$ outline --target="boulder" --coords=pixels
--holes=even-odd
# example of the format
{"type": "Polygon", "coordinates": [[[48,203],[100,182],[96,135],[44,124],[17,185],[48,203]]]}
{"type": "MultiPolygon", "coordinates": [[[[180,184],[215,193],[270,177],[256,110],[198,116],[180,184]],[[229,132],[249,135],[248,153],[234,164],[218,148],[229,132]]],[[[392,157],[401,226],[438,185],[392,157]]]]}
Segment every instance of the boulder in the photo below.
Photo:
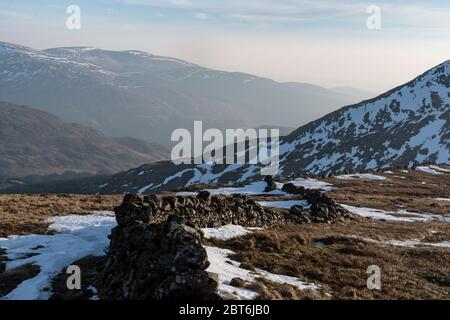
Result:
{"type": "Polygon", "coordinates": [[[120,207],[114,208],[116,220],[119,225],[126,225],[132,223],[138,223],[140,222],[145,223],[149,223],[152,215],[152,210],[150,206],[146,203],[145,203],[141,197],[134,195],[125,195],[123,202],[120,207]]]}
{"type": "Polygon", "coordinates": [[[272,176],[266,176],[264,179],[264,180],[267,185],[265,188],[264,192],[268,192],[272,191],[276,189],[276,186],[275,181],[274,181],[272,176]]]}

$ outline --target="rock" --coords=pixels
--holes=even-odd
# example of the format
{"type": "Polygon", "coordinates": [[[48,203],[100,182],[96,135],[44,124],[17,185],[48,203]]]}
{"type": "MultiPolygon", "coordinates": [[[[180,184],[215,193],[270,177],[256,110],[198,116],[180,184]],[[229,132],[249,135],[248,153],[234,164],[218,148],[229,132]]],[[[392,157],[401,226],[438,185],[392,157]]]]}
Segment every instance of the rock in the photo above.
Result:
{"type": "Polygon", "coordinates": [[[6,262],[10,260],[6,257],[6,250],[1,248],[0,248],[0,273],[4,272],[6,268],[6,262]]]}
{"type": "MultiPolygon", "coordinates": [[[[205,271],[209,265],[207,254],[201,243],[203,233],[198,229],[192,226],[182,217],[171,215],[164,222],[151,224],[145,223],[138,223],[120,224],[112,230],[110,237],[111,241],[102,277],[102,296],[108,299],[154,300],[179,299],[220,299],[217,293],[218,279],[214,275],[205,271]]],[[[120,212],[122,216],[126,215],[125,210],[127,203],[123,203],[120,212]]],[[[127,221],[133,221],[133,218],[126,219],[120,218],[127,221]]]]}
{"type": "Polygon", "coordinates": [[[295,205],[291,206],[291,207],[289,211],[291,214],[298,215],[303,215],[304,213],[303,207],[298,205],[295,205]]]}
{"type": "Polygon", "coordinates": [[[218,227],[228,224],[235,224],[247,227],[271,227],[282,226],[287,223],[334,222],[339,217],[349,217],[349,212],[339,205],[324,192],[317,190],[306,189],[288,182],[283,186],[283,190],[307,200],[310,205],[310,209],[305,209],[299,206],[293,208],[289,211],[264,207],[245,195],[236,194],[227,196],[221,195],[212,195],[207,191],[200,191],[197,196],[168,196],[162,197],[155,195],[151,195],[143,200],[139,196],[130,195],[126,196],[122,205],[115,209],[117,222],[122,225],[130,223],[160,223],[166,220],[169,216],[174,215],[182,216],[189,224],[199,228],[218,227]],[[126,212],[125,216],[122,212],[126,212]]]}
{"type": "Polygon", "coordinates": [[[309,223],[311,222],[310,215],[307,211],[304,210],[302,206],[296,205],[295,205],[290,208],[289,213],[291,215],[291,219],[297,223],[309,223]]]}
{"type": "MultiPolygon", "coordinates": [[[[314,189],[306,189],[300,186],[296,186],[292,183],[288,183],[283,186],[282,190],[288,193],[297,195],[301,195],[303,199],[307,200],[310,205],[310,216],[305,216],[305,218],[312,219],[317,222],[330,222],[333,220],[337,220],[338,217],[349,217],[349,212],[337,203],[323,191],[314,189]]],[[[296,214],[295,209],[291,214],[296,214]]]]}
{"type": "Polygon", "coordinates": [[[243,288],[249,283],[244,280],[238,277],[236,277],[231,280],[229,285],[238,288],[243,288]]]}
{"type": "Polygon", "coordinates": [[[210,192],[206,191],[200,191],[197,196],[198,199],[205,201],[209,201],[211,200],[211,196],[210,192]]]}
{"type": "Polygon", "coordinates": [[[299,186],[295,186],[295,185],[291,183],[287,183],[283,185],[282,190],[283,191],[287,193],[299,195],[303,196],[305,193],[306,189],[303,187],[299,186]]]}
{"type": "Polygon", "coordinates": [[[264,192],[268,192],[272,191],[276,189],[276,185],[272,177],[273,176],[266,176],[264,179],[267,185],[264,191],[264,192]]]}
{"type": "Polygon", "coordinates": [[[134,195],[125,195],[123,202],[119,207],[115,207],[114,209],[117,223],[122,226],[135,223],[149,223],[152,214],[152,210],[150,206],[144,202],[142,198],[134,195]]]}

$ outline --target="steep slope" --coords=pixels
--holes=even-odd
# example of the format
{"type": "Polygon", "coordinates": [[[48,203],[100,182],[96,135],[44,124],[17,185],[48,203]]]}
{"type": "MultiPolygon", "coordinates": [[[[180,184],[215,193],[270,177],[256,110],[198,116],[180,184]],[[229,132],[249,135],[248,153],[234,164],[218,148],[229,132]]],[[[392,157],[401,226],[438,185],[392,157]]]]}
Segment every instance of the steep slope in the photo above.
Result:
{"type": "MultiPolygon", "coordinates": [[[[348,170],[361,171],[368,169],[383,168],[398,166],[412,166],[416,163],[429,162],[444,164],[450,164],[450,60],[409,82],[373,99],[345,107],[299,128],[283,139],[280,145],[280,169],[277,174],[281,178],[303,173],[323,174],[348,170]]],[[[100,188],[91,190],[102,193],[147,192],[162,189],[172,189],[199,183],[237,183],[260,179],[258,165],[182,165],[176,166],[168,162],[144,166],[114,176],[100,188]]]]}
{"type": "Polygon", "coordinates": [[[338,106],[360,101],[352,95],[342,93],[312,85],[299,83],[279,83],[271,80],[237,72],[227,72],[212,70],[173,58],[157,56],[138,51],[109,51],[83,47],[50,49],[42,51],[7,43],[0,42],[0,100],[29,105],[54,114],[68,121],[91,126],[113,136],[129,136],[145,140],[168,144],[173,130],[180,127],[191,128],[194,120],[203,120],[205,127],[220,128],[256,127],[263,125],[291,126],[296,127],[334,110],[338,106]]]}
{"type": "Polygon", "coordinates": [[[405,85],[398,87],[376,98],[343,108],[305,126],[300,128],[287,137],[285,146],[288,150],[283,158],[283,175],[299,172],[298,166],[305,171],[314,173],[347,170],[360,170],[400,165],[410,165],[426,161],[438,163],[448,163],[450,144],[450,60],[423,74],[405,85]]]}
{"type": "Polygon", "coordinates": [[[9,177],[23,177],[29,175],[44,175],[56,173],[60,174],[68,171],[94,173],[102,172],[111,174],[130,167],[167,158],[169,152],[162,147],[130,138],[108,138],[94,129],[77,124],[67,123],[56,117],[45,112],[26,107],[0,101],[0,180],[9,177]]]}

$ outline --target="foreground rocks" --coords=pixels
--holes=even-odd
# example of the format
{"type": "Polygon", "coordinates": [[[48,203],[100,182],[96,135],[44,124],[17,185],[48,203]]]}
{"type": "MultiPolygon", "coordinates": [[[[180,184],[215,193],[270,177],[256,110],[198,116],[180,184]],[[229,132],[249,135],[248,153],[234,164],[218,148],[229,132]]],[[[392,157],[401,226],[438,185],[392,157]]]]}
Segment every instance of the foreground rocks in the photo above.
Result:
{"type": "Polygon", "coordinates": [[[6,262],[7,260],[8,262],[8,258],[6,256],[6,250],[0,248],[0,272],[1,274],[4,270],[5,272],[6,262]]]}
{"type": "Polygon", "coordinates": [[[149,206],[143,207],[135,207],[136,197],[125,197],[124,204],[116,209],[117,227],[113,229],[110,236],[111,242],[105,265],[102,282],[102,297],[109,299],[156,300],[188,300],[219,299],[217,293],[218,277],[205,271],[209,265],[206,250],[201,246],[202,231],[188,224],[186,220],[179,216],[170,215],[165,222],[149,224],[151,210],[149,206]],[[125,204],[127,211],[123,208],[125,204]]]}
{"type": "Polygon", "coordinates": [[[309,209],[294,205],[290,210],[265,208],[245,195],[225,196],[219,195],[212,196],[208,191],[201,191],[195,196],[163,196],[153,195],[142,197],[134,195],[126,195],[121,205],[114,209],[118,226],[112,230],[110,246],[102,278],[100,297],[108,299],[158,300],[177,299],[189,300],[220,299],[217,293],[218,281],[217,275],[205,272],[209,265],[207,254],[201,243],[203,234],[200,228],[209,227],[218,227],[228,224],[233,224],[249,227],[267,227],[280,226],[289,223],[330,222],[344,218],[348,213],[325,194],[316,190],[309,190],[289,184],[283,189],[289,193],[300,195],[311,204],[309,209]]]}
{"type": "Polygon", "coordinates": [[[270,192],[276,189],[276,184],[272,177],[273,176],[266,176],[264,179],[265,184],[266,182],[266,186],[264,192],[270,192]]]}
{"type": "Polygon", "coordinates": [[[300,206],[294,206],[290,208],[290,213],[297,216],[299,220],[303,220],[305,223],[314,222],[326,222],[338,220],[342,220],[342,219],[350,216],[350,213],[324,192],[316,189],[307,189],[301,186],[297,186],[291,183],[283,184],[282,190],[288,193],[301,196],[303,199],[307,200],[310,205],[309,210],[305,210],[300,206]]]}
{"type": "Polygon", "coordinates": [[[228,224],[240,225],[246,227],[260,227],[264,228],[280,226],[290,223],[331,222],[341,220],[349,215],[348,211],[339,205],[325,193],[318,190],[312,190],[290,184],[285,184],[282,190],[292,194],[299,195],[309,203],[310,207],[306,209],[300,206],[295,206],[289,210],[264,207],[245,195],[212,195],[207,191],[201,191],[195,196],[165,196],[153,195],[141,197],[128,194],[121,205],[116,210],[116,216],[119,223],[125,224],[136,219],[146,223],[164,222],[171,214],[183,217],[191,224],[199,228],[212,227],[218,227],[228,224]]]}

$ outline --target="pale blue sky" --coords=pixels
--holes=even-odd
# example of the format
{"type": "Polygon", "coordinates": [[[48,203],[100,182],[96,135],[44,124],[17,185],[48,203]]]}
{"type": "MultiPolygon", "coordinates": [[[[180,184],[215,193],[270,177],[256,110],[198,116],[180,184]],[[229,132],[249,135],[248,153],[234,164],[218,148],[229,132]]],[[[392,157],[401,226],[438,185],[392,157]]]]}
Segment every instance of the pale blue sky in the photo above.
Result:
{"type": "Polygon", "coordinates": [[[309,82],[327,87],[340,86],[351,86],[380,92],[407,81],[425,70],[450,58],[450,1],[444,0],[413,1],[317,0],[83,0],[60,1],[39,0],[0,0],[0,40],[41,48],[60,46],[92,46],[108,49],[137,49],[187,60],[204,66],[222,70],[247,72],[281,81],[309,82]],[[72,3],[81,7],[82,30],[66,30],[66,7],[72,3]],[[381,30],[368,30],[366,26],[368,15],[366,10],[369,5],[378,5],[381,9],[381,30]]]}

